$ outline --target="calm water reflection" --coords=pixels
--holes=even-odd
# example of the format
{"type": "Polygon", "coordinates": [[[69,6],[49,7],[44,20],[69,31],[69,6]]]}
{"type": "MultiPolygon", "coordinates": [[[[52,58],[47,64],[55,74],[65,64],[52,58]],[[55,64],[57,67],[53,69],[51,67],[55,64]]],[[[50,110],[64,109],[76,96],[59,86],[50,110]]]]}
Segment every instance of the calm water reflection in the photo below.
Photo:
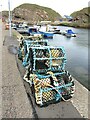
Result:
{"type": "MultiPolygon", "coordinates": [[[[86,29],[78,29],[69,27],[58,26],[60,30],[65,31],[63,30],[69,29],[71,28],[73,31],[77,33],[77,37],[67,38],[66,36],[55,34],[53,39],[47,40],[49,41],[49,45],[58,46],[64,46],[66,53],[67,59],[66,70],[68,70],[72,75],[74,77],[85,86],[88,87],[88,49],[90,49],[90,46],[88,44],[88,30],[86,29]]],[[[90,30],[89,31],[90,33],[90,30]]]]}

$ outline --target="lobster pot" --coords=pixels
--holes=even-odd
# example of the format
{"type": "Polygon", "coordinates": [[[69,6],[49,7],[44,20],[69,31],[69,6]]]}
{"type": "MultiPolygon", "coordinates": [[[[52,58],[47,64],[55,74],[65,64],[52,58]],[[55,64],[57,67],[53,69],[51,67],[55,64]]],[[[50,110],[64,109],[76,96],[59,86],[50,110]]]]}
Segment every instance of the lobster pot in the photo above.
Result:
{"type": "Polygon", "coordinates": [[[56,91],[51,89],[51,90],[48,91],[48,90],[50,87],[49,86],[51,85],[51,81],[50,77],[44,76],[41,78],[36,78],[35,76],[33,80],[35,92],[35,99],[37,104],[41,106],[48,104],[52,102],[56,101],[56,91]],[[45,91],[43,90],[48,89],[45,91]],[[44,78],[45,77],[47,78],[44,78]]]}
{"type": "Polygon", "coordinates": [[[31,63],[33,60],[32,67],[32,71],[40,73],[44,72],[45,74],[45,72],[50,70],[53,71],[59,71],[64,69],[66,62],[66,55],[63,47],[56,47],[45,46],[41,47],[31,47],[30,50],[30,57],[31,63]]]}
{"type": "Polygon", "coordinates": [[[67,99],[71,97],[73,93],[74,90],[72,89],[74,85],[74,83],[64,71],[63,71],[59,73],[52,73],[54,72],[50,73],[52,72],[45,74],[36,74],[38,75],[33,77],[33,81],[35,93],[35,99],[37,104],[41,106],[46,105],[50,103],[57,102],[61,100],[62,98],[67,99]]]}
{"type": "Polygon", "coordinates": [[[35,45],[40,45],[47,46],[47,40],[30,40],[32,39],[28,40],[27,39],[23,41],[24,45],[32,45],[30,46],[35,45]]]}
{"type": "Polygon", "coordinates": [[[25,52],[26,55],[27,51],[29,54],[29,48],[33,46],[38,46],[47,45],[47,41],[45,40],[24,40],[23,44],[25,52]]]}
{"type": "Polygon", "coordinates": [[[28,39],[24,39],[20,42],[19,47],[18,57],[19,55],[21,59],[21,56],[23,58],[27,55],[25,54],[29,54],[29,48],[32,46],[37,46],[35,47],[39,46],[37,47],[42,46],[47,46],[47,42],[49,41],[45,40],[34,40],[30,38],[26,38],[28,39]]]}

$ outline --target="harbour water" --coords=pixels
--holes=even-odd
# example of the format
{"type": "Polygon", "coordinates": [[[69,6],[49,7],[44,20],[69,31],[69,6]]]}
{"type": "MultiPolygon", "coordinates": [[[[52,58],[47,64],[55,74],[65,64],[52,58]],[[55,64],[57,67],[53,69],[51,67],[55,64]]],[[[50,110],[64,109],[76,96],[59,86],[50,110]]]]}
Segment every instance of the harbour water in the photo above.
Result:
{"type": "Polygon", "coordinates": [[[66,69],[67,70],[71,73],[70,74],[82,84],[86,87],[89,88],[90,88],[90,85],[88,81],[89,81],[88,76],[88,52],[90,48],[90,45],[88,43],[88,32],[90,32],[90,30],[86,29],[82,29],[74,28],[70,27],[58,26],[59,29],[63,31],[67,30],[68,29],[72,29],[77,35],[77,37],[74,37],[68,38],[65,36],[58,34],[54,34],[54,35],[53,39],[49,39],[49,41],[48,39],[49,45],[58,46],[64,46],[66,53],[67,58],[66,69]]]}

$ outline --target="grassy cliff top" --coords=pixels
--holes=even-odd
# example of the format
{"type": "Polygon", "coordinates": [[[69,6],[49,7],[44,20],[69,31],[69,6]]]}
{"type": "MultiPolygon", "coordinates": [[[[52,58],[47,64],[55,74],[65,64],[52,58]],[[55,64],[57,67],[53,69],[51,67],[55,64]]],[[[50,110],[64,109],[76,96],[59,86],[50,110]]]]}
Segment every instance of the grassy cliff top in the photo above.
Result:
{"type": "Polygon", "coordinates": [[[71,15],[73,17],[82,17],[88,19],[86,18],[90,16],[90,7],[85,7],[87,8],[84,8],[78,11],[73,12],[71,15]]]}
{"type": "Polygon", "coordinates": [[[77,20],[73,23],[76,25],[82,27],[90,28],[90,7],[85,7],[87,8],[84,8],[78,11],[72,13],[71,16],[75,19],[77,20]]]}
{"type": "MultiPolygon", "coordinates": [[[[15,8],[14,9],[12,12],[12,17],[13,19],[22,20],[30,21],[34,22],[37,21],[35,22],[40,21],[53,21],[61,19],[61,15],[59,13],[52,9],[47,7],[39,6],[41,5],[31,4],[26,3],[24,4],[23,4],[15,8]]],[[[3,15],[4,17],[8,17],[8,11],[3,11],[3,15]]]]}

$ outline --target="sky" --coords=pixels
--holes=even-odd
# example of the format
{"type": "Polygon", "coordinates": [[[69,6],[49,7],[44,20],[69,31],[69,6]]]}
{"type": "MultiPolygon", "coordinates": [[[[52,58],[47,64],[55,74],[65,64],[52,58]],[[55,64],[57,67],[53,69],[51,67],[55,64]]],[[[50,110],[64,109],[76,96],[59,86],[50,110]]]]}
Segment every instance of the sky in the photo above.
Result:
{"type": "MultiPolygon", "coordinates": [[[[10,0],[10,8],[12,10],[16,7],[20,5],[21,4],[25,3],[36,4],[47,7],[51,8],[57,12],[62,16],[67,15],[69,15],[75,11],[81,10],[82,8],[87,7],[88,7],[89,0],[10,0]]],[[[3,10],[8,10],[8,2],[9,0],[0,0],[0,11],[3,10]]]]}

